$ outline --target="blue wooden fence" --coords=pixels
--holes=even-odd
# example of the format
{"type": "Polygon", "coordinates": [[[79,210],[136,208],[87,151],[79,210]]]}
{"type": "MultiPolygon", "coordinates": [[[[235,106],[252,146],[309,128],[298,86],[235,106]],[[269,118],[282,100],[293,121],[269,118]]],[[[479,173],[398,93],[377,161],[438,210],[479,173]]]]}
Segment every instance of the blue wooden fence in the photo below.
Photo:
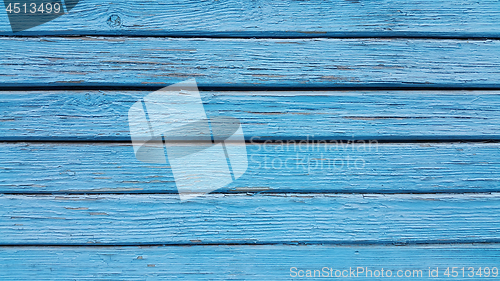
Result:
{"type": "Polygon", "coordinates": [[[500,265],[500,19],[500,1],[395,1],[391,0],[275,1],[200,0],[160,2],[83,0],[66,15],[28,30],[12,33],[7,13],[0,13],[0,280],[148,280],[152,279],[219,280],[296,280],[308,275],[348,279],[363,278],[371,280],[397,279],[469,280],[498,277],[500,265]],[[196,77],[207,117],[230,116],[241,120],[247,144],[248,168],[245,174],[226,187],[189,201],[180,201],[169,164],[146,164],[136,160],[130,140],[128,110],[136,101],[159,88],[196,77]]]}

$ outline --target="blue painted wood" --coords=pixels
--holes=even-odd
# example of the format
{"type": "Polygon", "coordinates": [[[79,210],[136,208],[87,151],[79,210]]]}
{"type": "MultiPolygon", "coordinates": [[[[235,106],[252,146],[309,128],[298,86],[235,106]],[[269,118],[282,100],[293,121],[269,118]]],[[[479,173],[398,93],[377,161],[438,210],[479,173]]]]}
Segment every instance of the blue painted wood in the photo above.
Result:
{"type": "MultiPolygon", "coordinates": [[[[30,30],[35,31],[67,31],[77,33],[81,31],[156,31],[160,30],[173,31],[231,31],[236,33],[248,31],[304,31],[319,34],[332,31],[341,32],[359,31],[366,32],[389,32],[393,31],[406,32],[493,32],[497,34],[500,30],[498,23],[500,19],[500,4],[494,0],[486,0],[474,2],[464,0],[440,1],[425,0],[408,2],[395,0],[367,1],[345,1],[341,0],[323,1],[269,1],[265,0],[251,1],[226,0],[222,1],[202,1],[198,0],[186,1],[179,0],[169,1],[158,1],[120,0],[116,1],[86,0],[80,2],[69,14],[30,30]]],[[[0,17],[0,31],[6,33],[11,31],[6,12],[1,12],[0,17]]]]}
{"type": "MultiPolygon", "coordinates": [[[[215,191],[226,193],[257,193],[261,192],[284,193],[291,192],[304,193],[419,193],[476,192],[500,191],[499,144],[385,144],[367,143],[359,145],[340,143],[326,145],[318,143],[281,145],[249,144],[246,149],[248,154],[248,168],[245,174],[225,188],[215,191]]],[[[0,193],[78,193],[169,193],[176,194],[177,190],[169,165],[143,163],[136,159],[131,144],[59,143],[15,143],[0,145],[0,193]]]]}
{"type": "MultiPolygon", "coordinates": [[[[256,92],[252,91],[239,92],[201,91],[201,97],[208,117],[228,116],[238,118],[242,124],[247,141],[286,140],[353,140],[404,141],[500,140],[498,125],[500,121],[500,91],[356,91],[352,90],[343,92],[333,91],[256,92]]],[[[0,140],[19,141],[70,141],[74,140],[89,141],[130,141],[128,118],[128,111],[135,102],[147,95],[148,91],[35,91],[33,92],[0,92],[0,140]]]]}
{"type": "Polygon", "coordinates": [[[2,234],[0,245],[83,245],[89,243],[100,245],[151,245],[166,244],[177,245],[210,244],[291,244],[295,243],[330,244],[392,244],[451,243],[500,242],[499,226],[500,198],[499,193],[466,195],[461,194],[397,195],[286,194],[249,196],[244,194],[238,195],[213,194],[181,202],[176,195],[110,195],[34,196],[4,195],[0,197],[0,230],[2,234]]]}
{"type": "MultiPolygon", "coordinates": [[[[5,280],[61,280],[116,279],[136,280],[153,279],[220,280],[290,280],[298,270],[315,270],[320,270],[324,267],[333,268],[333,274],[338,270],[349,270],[349,268],[366,267],[371,271],[384,269],[384,277],[389,269],[393,276],[390,280],[405,280],[409,278],[397,278],[398,270],[401,276],[408,269],[412,275],[414,270],[422,271],[422,277],[410,278],[419,280],[451,280],[443,274],[447,267],[460,267],[460,277],[452,280],[470,280],[475,278],[462,278],[461,268],[465,267],[465,277],[471,272],[466,267],[474,267],[476,272],[481,267],[498,268],[500,250],[498,245],[484,244],[486,245],[410,246],[402,247],[374,246],[370,247],[308,246],[219,246],[175,247],[104,247],[80,248],[38,247],[32,248],[20,247],[0,248],[0,279],[5,280]],[[428,278],[429,267],[439,270],[439,278],[428,278]]],[[[365,272],[358,275],[361,279],[370,279],[370,275],[365,272]]]]}
{"type": "Polygon", "coordinates": [[[387,83],[407,84],[413,86],[422,84],[481,85],[487,87],[498,83],[500,75],[500,41],[478,41],[395,39],[251,39],[192,39],[101,37],[77,37],[73,38],[0,38],[1,51],[0,66],[3,81],[6,85],[32,83],[45,85],[99,83],[125,83],[139,85],[165,86],[191,78],[196,78],[199,84],[230,85],[253,87],[275,85],[297,86],[360,85],[387,83]]]}
{"type": "Polygon", "coordinates": [[[384,0],[371,3],[356,1],[262,1],[243,3],[239,1],[149,3],[132,0],[111,3],[84,1],[71,13],[16,37],[10,31],[5,13],[0,13],[0,87],[16,94],[1,93],[0,140],[91,141],[90,143],[9,143],[0,145],[0,259],[0,279],[69,279],[88,278],[139,279],[172,276],[188,279],[289,279],[290,262],[313,268],[325,262],[346,267],[353,261],[379,267],[492,266],[499,261],[498,210],[498,144],[381,144],[375,152],[341,150],[299,152],[310,161],[356,156],[367,162],[361,169],[266,168],[257,166],[270,158],[297,159],[297,152],[254,151],[280,145],[249,145],[251,165],[247,174],[224,191],[184,203],[178,202],[169,168],[136,163],[128,143],[96,143],[92,141],[128,141],[125,111],[143,92],[195,77],[205,90],[353,90],[347,96],[342,93],[213,93],[205,104],[212,115],[230,114],[241,119],[250,136],[264,135],[261,140],[300,139],[314,134],[316,139],[372,139],[402,141],[498,140],[499,49],[499,37],[500,2],[491,0],[474,3],[458,0],[443,2],[426,0],[413,3],[384,0]],[[436,93],[386,92],[390,90],[486,90],[491,92],[436,93]],[[119,94],[98,90],[127,90],[146,90],[119,94]],[[165,244],[170,247],[113,247],[165,244]],[[382,246],[395,244],[421,245],[401,248],[382,246]],[[54,89],[84,92],[51,94],[54,89]],[[47,91],[27,94],[26,90],[47,91]],[[59,195],[41,196],[49,191],[59,195]],[[147,193],[138,195],[112,193],[147,193]],[[370,89],[378,92],[358,92],[370,89]]]}

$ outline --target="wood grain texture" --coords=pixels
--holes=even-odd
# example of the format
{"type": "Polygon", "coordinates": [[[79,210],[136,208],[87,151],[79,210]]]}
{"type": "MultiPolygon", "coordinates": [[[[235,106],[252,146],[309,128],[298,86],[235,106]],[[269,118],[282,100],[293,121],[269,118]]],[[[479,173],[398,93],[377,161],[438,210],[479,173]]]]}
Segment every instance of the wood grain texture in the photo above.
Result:
{"type": "Polygon", "coordinates": [[[299,86],[350,85],[390,83],[405,85],[431,85],[436,83],[457,85],[498,85],[500,74],[500,41],[415,40],[401,39],[273,39],[182,39],[160,38],[94,37],[54,38],[0,38],[0,64],[1,86],[31,84],[48,86],[55,85],[83,85],[87,83],[148,85],[165,86],[194,77],[200,84],[250,87],[255,86],[299,86]]]}
{"type": "Polygon", "coordinates": [[[124,245],[173,244],[171,245],[280,243],[345,244],[394,244],[499,242],[500,238],[499,227],[500,197],[499,193],[469,195],[458,194],[404,195],[355,195],[325,194],[258,195],[254,196],[213,194],[181,202],[176,195],[122,195],[36,196],[4,195],[0,197],[1,208],[0,213],[0,245],[84,245],[90,244],[124,245]]]}
{"type": "MultiPolygon", "coordinates": [[[[32,31],[69,31],[75,33],[82,31],[119,31],[123,30],[142,31],[188,31],[192,30],[203,31],[231,31],[237,34],[247,31],[295,31],[316,32],[341,31],[345,32],[356,31],[380,31],[389,32],[393,31],[446,32],[492,32],[499,33],[500,9],[498,1],[490,0],[475,2],[462,0],[444,1],[434,1],[430,0],[406,2],[391,0],[373,1],[344,1],[340,0],[326,1],[269,1],[265,0],[251,1],[228,0],[222,1],[202,1],[198,0],[186,1],[177,0],[164,2],[129,0],[108,1],[88,0],[82,1],[68,14],[53,21],[32,29],[32,31]]],[[[6,13],[0,13],[0,31],[7,34],[11,31],[6,13]]]]}
{"type": "MultiPolygon", "coordinates": [[[[337,92],[333,91],[265,92],[238,92],[202,91],[201,94],[207,116],[211,118],[222,116],[238,118],[242,124],[247,141],[253,139],[262,141],[269,140],[297,140],[301,139],[346,140],[391,140],[445,139],[449,140],[492,139],[500,139],[499,127],[500,121],[500,91],[349,91],[337,92]]],[[[0,92],[0,140],[80,140],[95,141],[106,140],[125,141],[130,140],[128,120],[128,112],[131,106],[150,92],[142,91],[29,91],[27,92],[0,92]]]]}
{"type": "MultiPolygon", "coordinates": [[[[460,267],[460,277],[452,280],[471,280],[471,278],[461,278],[461,267],[489,268],[497,267],[500,260],[500,248],[496,245],[487,245],[445,246],[407,246],[403,247],[379,246],[362,247],[316,246],[208,246],[186,247],[105,247],[80,248],[38,247],[34,248],[18,247],[0,248],[0,279],[5,280],[111,280],[143,280],[147,279],[162,280],[182,279],[193,280],[291,280],[290,268],[295,267],[299,270],[320,270],[324,267],[333,268],[333,274],[337,270],[349,270],[349,268],[366,267],[370,270],[391,270],[393,275],[392,280],[408,280],[397,276],[399,270],[422,270],[422,277],[409,278],[419,280],[450,280],[444,274],[446,267],[460,267]],[[428,278],[429,267],[439,269],[439,278],[428,278]]],[[[357,275],[362,279],[369,279],[365,273],[357,275]]],[[[470,274],[465,268],[465,275],[470,274]]]]}
{"type": "MultiPolygon", "coordinates": [[[[1,143],[0,154],[0,279],[137,279],[174,277],[188,279],[289,279],[290,267],[319,269],[323,266],[368,266],[398,269],[455,266],[498,266],[500,244],[499,144],[374,144],[367,146],[334,144],[321,147],[268,144],[248,144],[250,166],[246,174],[221,191],[180,203],[169,166],[137,162],[129,143],[96,143],[92,141],[128,141],[127,110],[145,91],[101,91],[81,91],[0,92],[0,140],[91,141],[86,143],[1,143]]],[[[500,40],[448,40],[500,38],[500,5],[498,1],[469,2],[463,1],[402,3],[392,0],[375,2],[345,1],[200,1],[159,3],[132,1],[107,2],[83,1],[69,14],[13,38],[4,12],[0,16],[0,88],[69,86],[95,87],[164,86],[195,77],[201,85],[245,88],[355,87],[381,85],[452,88],[469,87],[498,89],[500,73],[500,40]],[[296,38],[292,39],[250,39],[255,38],[296,38]]],[[[450,92],[357,91],[342,92],[203,92],[205,107],[210,117],[229,115],[241,119],[248,139],[256,135],[262,140],[311,139],[499,140],[498,125],[499,92],[450,92]]]]}
{"type": "MultiPolygon", "coordinates": [[[[223,189],[216,191],[225,193],[286,192],[313,193],[393,193],[480,192],[499,191],[500,181],[499,144],[355,144],[340,143],[338,145],[310,144],[271,145],[261,144],[247,145],[248,169],[244,175],[223,189]]],[[[9,193],[177,193],[170,165],[144,163],[136,160],[132,146],[128,144],[102,144],[84,143],[80,144],[48,143],[10,143],[0,145],[0,192],[9,193]]]]}

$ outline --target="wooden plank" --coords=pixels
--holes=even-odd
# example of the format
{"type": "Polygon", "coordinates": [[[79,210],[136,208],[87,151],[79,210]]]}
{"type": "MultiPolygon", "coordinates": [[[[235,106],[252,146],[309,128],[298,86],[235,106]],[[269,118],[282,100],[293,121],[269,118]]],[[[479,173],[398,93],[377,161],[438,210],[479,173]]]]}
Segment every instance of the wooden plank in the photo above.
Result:
{"type": "Polygon", "coordinates": [[[326,266],[328,274],[333,267],[333,276],[337,270],[345,271],[344,276],[348,274],[350,268],[356,272],[356,278],[371,278],[367,269],[380,276],[383,267],[385,279],[391,270],[392,280],[407,280],[409,277],[400,277],[409,269],[410,279],[427,280],[447,280],[451,279],[444,274],[447,267],[452,275],[452,267],[458,267],[459,276],[452,280],[483,279],[485,275],[469,278],[470,271],[469,267],[474,267],[476,273],[481,266],[481,272],[486,267],[490,269],[489,279],[496,275],[490,272],[493,267],[497,268],[500,260],[500,250],[497,244],[480,245],[412,246],[400,247],[378,246],[366,247],[352,246],[348,247],[330,246],[213,246],[183,247],[114,247],[70,248],[50,247],[22,247],[0,248],[0,279],[5,280],[61,280],[118,279],[122,280],[167,279],[206,280],[289,280],[300,270],[305,270],[299,274],[307,274],[307,270],[321,270],[326,266]],[[438,278],[429,277],[429,268],[438,270],[438,278]],[[365,269],[363,273],[357,273],[358,267],[365,269]],[[462,278],[462,267],[464,267],[464,278],[462,278]]]}
{"type": "MultiPolygon", "coordinates": [[[[173,31],[231,31],[237,34],[247,31],[295,31],[318,32],[339,31],[343,32],[358,31],[370,32],[375,31],[389,32],[393,31],[446,32],[499,32],[500,11],[498,1],[490,0],[472,2],[463,0],[443,1],[433,1],[429,0],[409,2],[386,0],[374,2],[331,0],[333,1],[246,1],[229,0],[223,1],[183,1],[179,0],[164,2],[129,0],[108,1],[86,0],[79,3],[69,14],[30,30],[37,31],[68,31],[77,33],[81,31],[156,31],[160,30],[173,31]]],[[[11,31],[6,13],[0,13],[0,32],[7,33],[11,31]]]]}
{"type": "MultiPolygon", "coordinates": [[[[374,143],[356,144],[340,143],[336,144],[311,143],[307,144],[293,143],[288,145],[270,144],[247,144],[248,167],[245,174],[224,188],[216,191],[225,193],[268,192],[331,193],[404,193],[476,192],[499,191],[500,181],[499,144],[446,144],[378,144],[374,143]]],[[[136,159],[131,144],[59,143],[5,143],[0,146],[0,192],[7,193],[177,193],[170,165],[142,163],[136,159]]]]}
{"type": "MultiPolygon", "coordinates": [[[[238,118],[242,124],[247,141],[253,138],[259,141],[284,139],[293,140],[305,139],[330,140],[340,139],[393,140],[443,140],[500,139],[498,128],[500,121],[500,91],[349,91],[339,92],[331,91],[259,92],[236,92],[202,91],[201,94],[207,116],[211,118],[225,116],[238,118]]],[[[130,140],[128,120],[128,111],[133,104],[149,93],[144,91],[27,91],[25,92],[0,92],[0,140],[82,140],[95,141],[106,140],[125,141],[130,140]]]]}
{"type": "Polygon", "coordinates": [[[479,242],[499,242],[500,213],[500,193],[491,194],[369,195],[336,194],[328,195],[323,194],[257,195],[253,196],[213,194],[186,201],[180,201],[176,195],[110,195],[48,196],[4,195],[0,197],[1,208],[0,213],[0,245],[85,245],[89,243],[102,245],[141,245],[256,244],[280,243],[345,244],[359,243],[366,244],[474,243],[479,242]]]}
{"type": "Polygon", "coordinates": [[[68,85],[81,86],[90,83],[97,83],[103,86],[116,84],[165,86],[191,78],[196,78],[201,85],[219,85],[249,87],[262,86],[279,86],[296,87],[312,86],[365,85],[391,83],[406,86],[441,84],[490,86],[498,84],[500,75],[500,41],[415,40],[401,39],[260,39],[183,39],[161,38],[94,37],[48,38],[5,38],[0,38],[1,51],[0,66],[3,86],[16,85],[68,85]]]}

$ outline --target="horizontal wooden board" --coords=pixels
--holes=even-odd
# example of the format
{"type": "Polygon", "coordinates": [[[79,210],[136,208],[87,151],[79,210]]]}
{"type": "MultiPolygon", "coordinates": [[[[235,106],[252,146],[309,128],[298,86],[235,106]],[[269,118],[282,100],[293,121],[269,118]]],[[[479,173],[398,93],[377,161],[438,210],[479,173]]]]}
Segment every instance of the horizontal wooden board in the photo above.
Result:
{"type": "MultiPolygon", "coordinates": [[[[222,116],[238,118],[242,124],[247,141],[253,139],[262,141],[269,140],[311,139],[337,140],[341,139],[392,140],[440,140],[500,139],[499,127],[500,121],[500,91],[324,91],[238,92],[202,91],[201,94],[207,116],[211,118],[222,116]]],[[[0,92],[0,140],[82,140],[95,141],[106,140],[125,141],[130,140],[128,114],[130,106],[150,93],[146,91],[43,91],[9,92],[0,92]]]]}
{"type": "Polygon", "coordinates": [[[106,280],[110,279],[131,280],[159,279],[214,280],[289,280],[297,274],[307,274],[307,270],[321,270],[327,266],[326,273],[335,275],[336,270],[344,271],[344,276],[348,274],[349,268],[357,272],[358,267],[364,268],[364,273],[356,273],[357,278],[366,279],[370,278],[370,269],[376,276],[384,268],[384,278],[375,280],[384,280],[391,270],[391,280],[449,280],[494,279],[491,269],[498,266],[500,259],[500,246],[488,244],[485,245],[447,246],[413,246],[399,247],[381,246],[365,247],[353,246],[349,247],[329,246],[214,246],[180,247],[94,247],[90,248],[24,247],[0,248],[0,279],[5,280],[106,280]],[[481,271],[488,267],[490,271],[486,279],[483,271],[481,277],[474,275],[470,278],[471,271],[468,267],[474,267],[475,274],[481,266],[481,271]],[[447,267],[451,276],[453,270],[457,270],[460,277],[452,278],[445,275],[447,267]],[[438,278],[429,278],[429,268],[433,270],[438,269],[438,278]],[[411,278],[397,277],[403,275],[408,269],[411,278]]]}
{"type": "Polygon", "coordinates": [[[0,245],[79,245],[96,244],[113,245],[170,244],[174,245],[279,243],[348,244],[356,243],[367,244],[395,244],[500,242],[500,217],[500,193],[487,194],[400,195],[313,195],[309,194],[271,195],[233,195],[213,194],[181,202],[176,195],[110,195],[48,196],[4,195],[0,197],[1,208],[0,213],[0,245]]]}
{"type": "Polygon", "coordinates": [[[87,83],[165,86],[195,77],[199,84],[249,87],[262,86],[302,86],[369,85],[373,83],[398,83],[402,85],[431,85],[435,83],[457,85],[496,85],[500,80],[500,41],[427,40],[401,39],[200,39],[101,37],[77,37],[10,38],[2,37],[0,41],[2,52],[0,59],[1,81],[0,87],[12,85],[70,85],[81,86],[87,83]]]}
{"type": "MultiPolygon", "coordinates": [[[[458,32],[499,32],[500,11],[498,2],[493,0],[474,2],[462,0],[444,1],[421,1],[405,2],[393,0],[386,0],[374,2],[366,1],[344,1],[340,0],[324,1],[269,1],[265,0],[249,1],[226,0],[222,1],[183,1],[179,0],[164,2],[129,0],[108,1],[86,0],[79,3],[69,14],[30,30],[35,31],[71,31],[77,33],[83,31],[120,31],[124,30],[141,31],[156,31],[160,30],[171,31],[232,31],[236,34],[247,31],[303,31],[307,32],[350,31],[383,31],[458,32]]],[[[0,31],[6,33],[11,31],[6,12],[0,14],[0,31]]]]}
{"type": "MultiPolygon", "coordinates": [[[[367,193],[481,192],[499,191],[500,179],[499,144],[378,144],[374,143],[352,144],[340,143],[326,145],[319,143],[282,145],[278,144],[247,144],[248,169],[245,174],[218,192],[248,192],[367,193]]],[[[59,143],[5,143],[0,146],[0,192],[9,193],[177,193],[170,165],[144,163],[137,160],[131,144],[59,143]]],[[[208,167],[205,173],[211,173],[208,167]]]]}

